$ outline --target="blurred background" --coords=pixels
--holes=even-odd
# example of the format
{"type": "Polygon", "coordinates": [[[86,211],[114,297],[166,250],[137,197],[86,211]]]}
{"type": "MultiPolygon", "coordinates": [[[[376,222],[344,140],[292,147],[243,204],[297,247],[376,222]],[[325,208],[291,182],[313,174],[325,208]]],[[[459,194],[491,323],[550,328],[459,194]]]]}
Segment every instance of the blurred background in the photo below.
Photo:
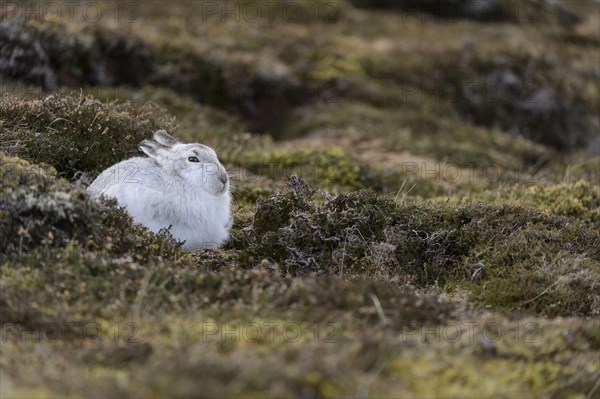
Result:
{"type": "MultiPolygon", "coordinates": [[[[413,187],[409,195],[432,196],[531,179],[558,182],[582,177],[597,178],[598,160],[599,25],[598,2],[581,0],[563,1],[470,0],[426,1],[177,1],[168,3],[114,2],[77,2],[69,6],[55,2],[2,2],[2,91],[24,97],[76,90],[104,101],[154,102],[176,118],[176,136],[221,147],[225,163],[262,175],[273,173],[258,166],[273,161],[301,172],[302,167],[327,163],[340,166],[325,184],[333,189],[368,186],[385,193],[413,187]],[[361,170],[356,176],[342,168],[341,162],[361,170]]],[[[277,181],[288,171],[269,177],[277,181]]]]}

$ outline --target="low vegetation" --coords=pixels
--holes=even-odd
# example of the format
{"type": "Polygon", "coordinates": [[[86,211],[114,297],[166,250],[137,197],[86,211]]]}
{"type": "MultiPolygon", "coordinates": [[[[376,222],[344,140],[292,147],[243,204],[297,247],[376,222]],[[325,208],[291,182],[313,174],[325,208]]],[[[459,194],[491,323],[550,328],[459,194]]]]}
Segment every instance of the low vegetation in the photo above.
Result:
{"type": "Polygon", "coordinates": [[[202,3],[174,2],[168,8],[155,3],[137,9],[143,23],[122,24],[6,18],[0,22],[0,72],[6,81],[0,101],[0,299],[2,335],[0,395],[10,397],[98,396],[107,397],[213,396],[244,397],[516,397],[597,397],[600,347],[600,162],[594,141],[597,130],[597,40],[598,8],[590,3],[518,2],[530,11],[513,19],[515,1],[492,1],[476,15],[468,10],[475,2],[454,0],[448,10],[431,2],[365,2],[351,0],[324,10],[322,2],[302,2],[302,17],[292,22],[282,13],[251,22],[223,21],[217,10],[198,24],[202,3]],[[231,175],[235,219],[230,238],[223,249],[187,252],[164,230],[157,235],[136,224],[115,202],[92,203],[84,188],[102,169],[138,153],[137,144],[163,128],[182,140],[213,145],[231,175]],[[499,102],[464,96],[469,82],[499,86],[499,102]],[[435,84],[457,88],[458,97],[440,97],[435,84]],[[521,99],[537,99],[528,107],[521,99]]]}
{"type": "Polygon", "coordinates": [[[50,96],[42,100],[26,101],[15,101],[9,98],[0,99],[0,117],[3,121],[0,125],[0,137],[2,141],[2,150],[12,155],[19,156],[32,162],[41,162],[51,165],[66,178],[73,178],[78,171],[97,174],[118,161],[136,154],[137,145],[160,127],[173,128],[168,118],[156,118],[157,107],[150,105],[143,107],[132,107],[125,104],[106,104],[89,97],[77,96],[50,96]]]}

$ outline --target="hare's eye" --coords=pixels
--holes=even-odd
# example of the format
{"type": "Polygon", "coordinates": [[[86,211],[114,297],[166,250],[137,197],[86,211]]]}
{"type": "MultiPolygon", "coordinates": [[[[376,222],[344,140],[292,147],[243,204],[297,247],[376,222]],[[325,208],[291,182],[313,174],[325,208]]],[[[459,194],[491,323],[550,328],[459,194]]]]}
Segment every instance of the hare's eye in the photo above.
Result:
{"type": "Polygon", "coordinates": [[[196,157],[189,157],[188,160],[190,162],[199,162],[198,158],[196,157]]]}

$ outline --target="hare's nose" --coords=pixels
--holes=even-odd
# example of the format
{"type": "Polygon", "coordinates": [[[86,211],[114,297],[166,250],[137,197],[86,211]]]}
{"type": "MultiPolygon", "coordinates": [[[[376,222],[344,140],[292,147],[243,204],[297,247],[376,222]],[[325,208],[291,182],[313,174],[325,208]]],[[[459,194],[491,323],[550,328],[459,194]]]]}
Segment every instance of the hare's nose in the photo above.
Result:
{"type": "Polygon", "coordinates": [[[228,180],[228,178],[226,174],[222,174],[219,178],[220,181],[224,184],[226,184],[228,180]]]}

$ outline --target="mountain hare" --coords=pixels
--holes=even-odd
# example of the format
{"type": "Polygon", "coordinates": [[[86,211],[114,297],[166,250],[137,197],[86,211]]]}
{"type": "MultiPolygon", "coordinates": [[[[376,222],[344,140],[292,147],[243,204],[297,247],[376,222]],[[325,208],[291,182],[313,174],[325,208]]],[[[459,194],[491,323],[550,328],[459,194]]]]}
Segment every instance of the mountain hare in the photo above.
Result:
{"type": "Polygon", "coordinates": [[[119,205],[124,207],[136,223],[140,223],[155,232],[170,226],[173,237],[185,242],[182,248],[190,250],[201,248],[218,248],[227,240],[232,222],[230,207],[231,200],[228,175],[220,163],[214,150],[202,144],[184,144],[179,142],[162,129],[153,135],[154,141],[144,140],[138,147],[149,157],[135,157],[116,164],[102,172],[87,189],[91,197],[96,200],[103,196],[116,199],[119,205]]]}

